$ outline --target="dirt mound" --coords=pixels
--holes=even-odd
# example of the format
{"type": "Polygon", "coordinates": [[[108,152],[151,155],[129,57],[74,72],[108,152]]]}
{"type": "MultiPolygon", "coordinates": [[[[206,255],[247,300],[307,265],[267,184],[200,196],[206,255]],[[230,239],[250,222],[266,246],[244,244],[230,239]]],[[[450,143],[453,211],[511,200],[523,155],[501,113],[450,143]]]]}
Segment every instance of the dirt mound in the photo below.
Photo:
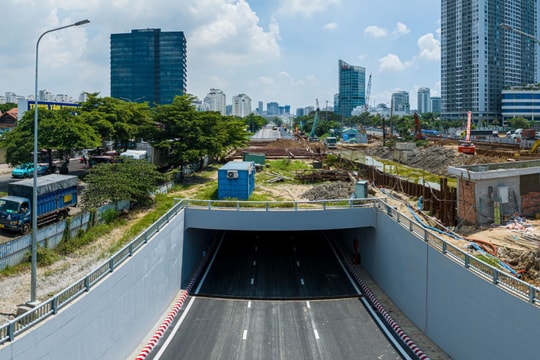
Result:
{"type": "Polygon", "coordinates": [[[336,182],[330,182],[315,186],[303,194],[301,197],[312,201],[319,200],[346,199],[348,199],[354,191],[354,184],[347,182],[338,181],[336,182]]]}
{"type": "MultiPolygon", "coordinates": [[[[457,152],[457,148],[449,146],[430,146],[415,149],[410,153],[406,160],[399,162],[405,165],[416,168],[428,170],[430,172],[439,175],[448,176],[448,166],[456,167],[481,163],[491,163],[498,162],[503,160],[495,158],[478,155],[473,156],[457,152]]],[[[368,155],[383,159],[396,161],[394,158],[394,150],[388,147],[377,146],[379,147],[371,147],[365,151],[368,155]]]]}
{"type": "Polygon", "coordinates": [[[250,147],[257,148],[276,148],[280,149],[295,148],[300,148],[304,147],[303,142],[291,139],[277,139],[272,141],[264,140],[258,141],[253,139],[250,143],[250,147]]]}

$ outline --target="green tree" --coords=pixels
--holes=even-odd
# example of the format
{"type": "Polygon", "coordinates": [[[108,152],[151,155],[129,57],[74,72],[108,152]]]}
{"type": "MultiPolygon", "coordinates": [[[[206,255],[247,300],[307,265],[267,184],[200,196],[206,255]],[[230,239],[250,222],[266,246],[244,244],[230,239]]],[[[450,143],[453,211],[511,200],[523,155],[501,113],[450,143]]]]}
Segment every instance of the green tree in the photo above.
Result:
{"type": "Polygon", "coordinates": [[[152,203],[152,192],[163,179],[163,175],[156,170],[156,167],[145,160],[138,160],[127,159],[118,163],[106,163],[97,165],[91,168],[85,178],[85,182],[88,184],[86,190],[82,196],[81,206],[87,209],[101,206],[108,203],[123,200],[128,200],[141,207],[149,207],[152,203]]]}
{"type": "Polygon", "coordinates": [[[14,109],[12,108],[16,108],[19,106],[15,103],[6,103],[4,104],[0,104],[0,113],[7,112],[9,110],[14,109]]]}
{"type": "Polygon", "coordinates": [[[151,144],[167,156],[168,163],[182,170],[187,166],[201,161],[206,155],[217,158],[221,157],[231,149],[247,145],[248,139],[248,133],[245,129],[245,124],[242,119],[230,118],[224,118],[217,112],[197,112],[193,104],[193,97],[189,95],[175,97],[172,104],[155,106],[154,111],[154,118],[158,125],[148,132],[146,137],[151,144]]]}
{"type": "Polygon", "coordinates": [[[246,117],[243,120],[246,126],[247,130],[251,132],[252,133],[254,133],[261,129],[268,121],[264,118],[261,116],[256,115],[251,113],[246,117]]]}
{"type": "MultiPolygon", "coordinates": [[[[100,141],[99,137],[92,127],[84,123],[69,109],[55,110],[40,109],[38,114],[39,118],[38,125],[38,149],[43,150],[47,150],[49,163],[52,163],[52,151],[55,150],[59,151],[61,156],[70,153],[72,149],[79,149],[95,147],[99,145],[100,141]]],[[[6,162],[13,165],[17,165],[25,162],[29,162],[33,161],[34,117],[34,111],[33,109],[26,112],[16,128],[6,133],[6,137],[2,140],[2,144],[6,151],[6,162]]]]}
{"type": "Polygon", "coordinates": [[[530,127],[530,122],[526,119],[522,117],[516,117],[512,119],[508,122],[510,123],[512,128],[515,129],[523,128],[525,129],[530,127]]]}
{"type": "Polygon", "coordinates": [[[103,142],[112,141],[122,150],[126,150],[131,141],[138,141],[144,138],[144,136],[155,124],[151,116],[151,112],[148,104],[144,103],[128,102],[118,99],[110,97],[99,98],[97,93],[87,93],[88,97],[86,101],[81,104],[81,119],[94,128],[100,135],[103,142]]]}

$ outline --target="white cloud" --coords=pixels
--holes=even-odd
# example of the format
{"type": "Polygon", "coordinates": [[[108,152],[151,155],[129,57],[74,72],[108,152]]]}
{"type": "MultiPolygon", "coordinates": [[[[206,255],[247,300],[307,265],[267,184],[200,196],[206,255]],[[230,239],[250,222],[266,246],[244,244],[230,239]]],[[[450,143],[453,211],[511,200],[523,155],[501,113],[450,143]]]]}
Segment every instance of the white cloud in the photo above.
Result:
{"type": "Polygon", "coordinates": [[[341,0],[281,0],[280,7],[278,11],[280,14],[287,15],[301,15],[305,17],[310,17],[316,13],[320,13],[326,11],[330,6],[335,5],[339,5],[341,2],[341,0]]]}
{"type": "Polygon", "coordinates": [[[274,84],[275,83],[274,79],[269,77],[268,77],[263,76],[259,77],[258,81],[261,85],[266,86],[270,86],[274,84]]]}
{"type": "Polygon", "coordinates": [[[405,69],[411,65],[410,62],[405,62],[401,61],[399,57],[397,55],[390,53],[384,57],[379,59],[379,71],[387,71],[385,70],[394,71],[400,71],[405,69]]]}
{"type": "Polygon", "coordinates": [[[163,31],[183,31],[187,41],[187,91],[203,98],[210,88],[223,89],[229,99],[233,94],[246,93],[253,99],[289,103],[294,106],[305,106],[316,98],[332,100],[337,87],[336,54],[345,59],[354,59],[371,72],[379,68],[388,72],[406,68],[412,70],[412,62],[422,61],[420,71],[403,71],[398,79],[392,74],[377,77],[372,93],[391,87],[413,88],[411,78],[417,83],[433,84],[440,76],[437,61],[426,61],[437,57],[439,35],[432,27],[440,28],[440,7],[424,0],[396,3],[399,9],[377,19],[386,23],[374,23],[374,11],[370,4],[357,1],[329,0],[153,0],[151,7],[146,0],[0,0],[4,28],[18,31],[4,31],[0,39],[0,95],[9,90],[21,95],[33,94],[36,40],[43,31],[87,18],[92,22],[88,25],[67,29],[49,34],[41,40],[39,52],[39,87],[57,93],[64,93],[76,97],[82,91],[99,92],[103,96],[110,95],[110,34],[128,33],[133,29],[159,28],[163,31]],[[350,25],[364,31],[362,47],[350,46],[351,37],[334,36],[338,32],[347,30],[350,25]],[[420,14],[427,20],[410,29],[399,21],[407,15],[409,10],[420,14]],[[420,34],[432,33],[434,38],[424,37],[420,40],[420,34]],[[282,70],[289,76],[278,76],[282,70]]]}
{"type": "Polygon", "coordinates": [[[265,31],[259,24],[259,19],[255,13],[245,1],[241,0],[234,3],[227,3],[216,0],[207,0],[194,4],[191,9],[192,13],[201,13],[203,9],[207,12],[205,15],[206,21],[196,25],[190,33],[189,42],[189,49],[196,55],[204,51],[203,58],[218,65],[236,66],[250,64],[262,63],[279,57],[280,51],[278,42],[279,38],[279,25],[272,19],[269,30],[265,31]]]}
{"type": "Polygon", "coordinates": [[[379,27],[374,25],[370,25],[372,26],[369,26],[364,29],[364,33],[371,36],[375,38],[386,37],[388,34],[388,30],[384,28],[379,27]]]}
{"type": "Polygon", "coordinates": [[[400,22],[399,21],[396,25],[396,29],[394,31],[395,34],[400,35],[405,35],[409,33],[410,33],[410,29],[404,24],[400,22]]]}
{"type": "Polygon", "coordinates": [[[330,23],[325,24],[323,28],[326,30],[335,30],[337,28],[338,24],[334,22],[330,22],[330,23]]]}
{"type": "Polygon", "coordinates": [[[420,37],[417,42],[418,46],[420,50],[420,58],[427,60],[440,60],[441,55],[440,42],[434,38],[433,34],[429,33],[420,37]]]}

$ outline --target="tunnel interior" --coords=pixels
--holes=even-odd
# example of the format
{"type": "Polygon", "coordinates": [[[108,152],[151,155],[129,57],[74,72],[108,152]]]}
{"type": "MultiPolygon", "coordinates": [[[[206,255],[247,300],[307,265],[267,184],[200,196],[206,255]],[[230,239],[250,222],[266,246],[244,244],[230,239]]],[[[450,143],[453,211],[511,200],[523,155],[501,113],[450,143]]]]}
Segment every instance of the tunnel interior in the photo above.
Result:
{"type": "MultiPolygon", "coordinates": [[[[361,236],[365,228],[355,229],[324,231],[272,231],[268,232],[244,231],[231,231],[206,233],[207,238],[217,238],[218,245],[215,250],[208,253],[208,246],[202,250],[203,257],[209,257],[206,265],[194,287],[193,295],[223,298],[286,300],[358,297],[359,292],[340,260],[338,248],[345,249],[343,256],[351,256],[353,249],[353,240],[361,236]],[[340,241],[346,246],[336,246],[340,241]]],[[[196,241],[194,236],[191,241],[196,241]]]]}

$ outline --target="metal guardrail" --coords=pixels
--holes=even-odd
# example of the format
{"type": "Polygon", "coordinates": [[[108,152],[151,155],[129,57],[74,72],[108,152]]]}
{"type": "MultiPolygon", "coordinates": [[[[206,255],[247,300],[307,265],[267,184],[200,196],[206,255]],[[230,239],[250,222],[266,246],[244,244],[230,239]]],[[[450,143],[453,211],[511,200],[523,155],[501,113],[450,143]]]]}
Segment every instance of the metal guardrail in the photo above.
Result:
{"type": "Polygon", "coordinates": [[[352,198],[350,199],[320,200],[318,201],[251,201],[229,200],[184,200],[186,208],[204,208],[210,210],[227,210],[244,211],[251,210],[266,211],[291,210],[296,211],[338,209],[364,207],[374,207],[377,199],[373,198],[362,199],[352,198]]]}
{"type": "Polygon", "coordinates": [[[170,210],[128,244],[113,255],[105,262],[87,275],[62,291],[23,314],[12,320],[0,326],[0,344],[13,340],[17,336],[43,320],[54,314],[67,305],[74,299],[88,291],[102,279],[127,259],[143,245],[185,207],[184,201],[177,201],[170,210]]]}
{"type": "Polygon", "coordinates": [[[367,199],[342,199],[334,200],[295,202],[278,202],[211,200],[182,200],[178,199],[170,210],[136,238],[112,256],[105,262],[83,278],[49,299],[11,321],[0,326],[0,344],[14,340],[15,337],[51,315],[55,314],[74,299],[88,291],[108,274],[113,272],[117,266],[127,259],[152,237],[158,231],[184,208],[202,208],[210,210],[259,211],[292,211],[326,210],[364,207],[373,208],[384,213],[410,232],[457,263],[468,269],[473,273],[516,296],[540,307],[540,289],[535,287],[472,256],[443,239],[417,222],[399,212],[383,200],[374,198],[367,199]]]}
{"type": "Polygon", "coordinates": [[[500,287],[506,291],[519,298],[540,307],[540,289],[520,279],[516,278],[513,274],[500,270],[485,262],[473,256],[443,239],[433,232],[425,228],[417,222],[400,213],[390,205],[379,199],[375,206],[380,210],[385,213],[406,229],[413,233],[429,245],[457,263],[468,269],[476,275],[500,287]]]}

